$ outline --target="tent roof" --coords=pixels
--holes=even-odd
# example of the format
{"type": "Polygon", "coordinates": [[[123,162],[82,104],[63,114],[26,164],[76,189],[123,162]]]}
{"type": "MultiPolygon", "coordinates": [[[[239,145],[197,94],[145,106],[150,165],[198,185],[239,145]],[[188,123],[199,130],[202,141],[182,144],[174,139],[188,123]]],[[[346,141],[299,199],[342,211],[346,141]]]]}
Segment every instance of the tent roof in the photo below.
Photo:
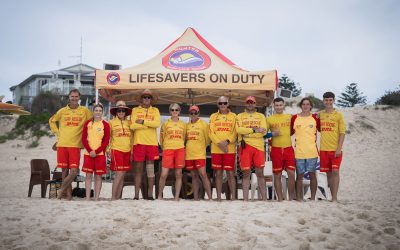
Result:
{"type": "Polygon", "coordinates": [[[182,103],[193,103],[198,104],[215,103],[217,98],[222,95],[230,97],[232,105],[243,105],[245,95],[256,95],[259,104],[269,104],[273,97],[277,82],[277,70],[251,72],[241,69],[218,51],[192,28],[188,28],[183,34],[160,53],[151,59],[139,65],[116,71],[108,70],[96,70],[96,87],[103,97],[113,102],[122,99],[130,103],[135,102],[135,97],[145,89],[152,89],[159,97],[158,104],[167,104],[175,102],[182,103]]]}

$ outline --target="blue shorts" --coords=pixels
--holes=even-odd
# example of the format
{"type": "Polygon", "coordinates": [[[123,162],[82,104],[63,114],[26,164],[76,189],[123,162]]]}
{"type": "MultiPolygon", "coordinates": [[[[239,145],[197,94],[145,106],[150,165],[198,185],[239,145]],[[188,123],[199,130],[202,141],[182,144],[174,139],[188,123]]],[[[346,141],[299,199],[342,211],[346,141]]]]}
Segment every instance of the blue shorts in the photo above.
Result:
{"type": "Polygon", "coordinates": [[[318,158],[311,158],[307,159],[296,159],[296,175],[303,174],[306,172],[314,172],[316,171],[317,163],[318,158]]]}

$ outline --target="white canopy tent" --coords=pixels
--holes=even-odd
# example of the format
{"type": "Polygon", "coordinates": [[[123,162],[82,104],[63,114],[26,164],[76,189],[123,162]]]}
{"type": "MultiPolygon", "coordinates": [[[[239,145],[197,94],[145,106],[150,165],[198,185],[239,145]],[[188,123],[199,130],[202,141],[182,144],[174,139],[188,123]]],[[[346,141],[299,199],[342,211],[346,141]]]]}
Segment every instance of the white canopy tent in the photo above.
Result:
{"type": "Polygon", "coordinates": [[[153,58],[139,65],[120,70],[96,70],[96,76],[95,85],[102,97],[112,102],[123,100],[130,104],[136,104],[136,96],[145,89],[150,89],[159,96],[157,104],[167,104],[174,103],[203,105],[202,104],[214,103],[219,96],[224,95],[229,97],[231,105],[243,105],[245,96],[254,95],[257,99],[258,105],[269,105],[273,98],[277,85],[277,70],[251,72],[240,68],[219,52],[192,28],[188,28],[183,34],[159,54],[153,58]]]}

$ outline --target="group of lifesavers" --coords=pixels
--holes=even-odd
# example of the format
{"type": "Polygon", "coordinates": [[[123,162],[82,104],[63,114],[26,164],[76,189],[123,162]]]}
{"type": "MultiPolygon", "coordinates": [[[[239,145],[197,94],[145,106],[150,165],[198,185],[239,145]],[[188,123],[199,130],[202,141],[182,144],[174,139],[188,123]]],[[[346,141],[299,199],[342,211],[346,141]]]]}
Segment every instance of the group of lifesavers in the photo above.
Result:
{"type": "Polygon", "coordinates": [[[211,114],[209,124],[199,118],[200,110],[195,104],[189,107],[190,120],[187,124],[180,119],[181,106],[175,103],[169,106],[170,117],[161,125],[160,114],[158,109],[153,106],[157,98],[150,90],[144,90],[138,97],[139,106],[131,109],[121,100],[110,111],[114,118],[108,122],[103,120],[103,106],[99,103],[93,105],[93,114],[85,107],[79,105],[80,95],[79,90],[72,90],[69,95],[69,104],[49,119],[51,130],[57,135],[57,162],[62,171],[63,182],[58,194],[58,198],[72,199],[72,191],[71,184],[77,175],[80,162],[80,149],[84,147],[84,159],[82,171],[86,173],[86,199],[90,200],[91,181],[94,173],[95,177],[95,200],[99,199],[102,183],[102,175],[106,173],[106,155],[112,158],[110,168],[115,174],[112,189],[112,201],[121,198],[124,175],[133,165],[135,173],[135,192],[134,199],[138,201],[142,178],[145,167],[148,180],[148,199],[153,200],[153,187],[155,182],[154,161],[159,159],[159,144],[162,149],[161,173],[159,181],[158,199],[162,199],[164,186],[170,169],[174,169],[176,179],[175,184],[175,200],[179,200],[179,195],[182,184],[182,168],[191,171],[193,184],[194,199],[199,201],[199,185],[202,183],[209,199],[211,199],[211,184],[206,172],[206,147],[211,143],[211,161],[215,176],[215,183],[217,194],[217,200],[221,201],[223,178],[223,171],[226,171],[232,201],[236,199],[236,188],[235,169],[236,149],[238,144],[239,164],[243,174],[243,197],[246,202],[249,198],[250,176],[254,167],[262,201],[267,199],[264,176],[265,158],[265,138],[268,131],[272,134],[271,158],[278,202],[283,200],[281,177],[283,169],[288,173],[288,200],[302,201],[302,185],[304,174],[308,171],[310,178],[311,200],[315,200],[317,185],[316,170],[318,157],[320,157],[320,172],[326,172],[333,202],[337,200],[337,195],[339,184],[339,170],[342,158],[342,147],[346,130],[342,113],[334,109],[335,94],[327,91],[323,96],[324,110],[315,115],[311,113],[313,106],[312,100],[306,96],[300,102],[301,113],[294,115],[284,113],[285,104],[283,98],[276,98],[273,102],[275,113],[267,118],[256,110],[256,97],[248,96],[245,100],[245,111],[237,115],[229,110],[229,99],[223,95],[217,99],[218,112],[211,114]],[[320,132],[320,151],[317,146],[317,132],[320,132]],[[160,136],[158,141],[157,128],[161,126],[160,136]],[[292,135],[296,144],[292,147],[292,135]]]}

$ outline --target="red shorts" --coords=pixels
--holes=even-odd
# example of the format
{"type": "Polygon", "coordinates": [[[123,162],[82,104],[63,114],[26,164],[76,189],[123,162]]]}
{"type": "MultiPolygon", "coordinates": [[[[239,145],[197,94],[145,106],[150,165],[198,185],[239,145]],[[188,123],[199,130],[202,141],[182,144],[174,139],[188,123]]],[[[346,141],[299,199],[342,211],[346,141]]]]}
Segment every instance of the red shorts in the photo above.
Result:
{"type": "Polygon", "coordinates": [[[110,169],[113,171],[127,171],[131,169],[131,164],[130,160],[131,154],[130,152],[124,152],[112,149],[111,152],[111,162],[110,169]]]}
{"type": "Polygon", "coordinates": [[[185,149],[183,148],[179,149],[167,149],[163,150],[162,165],[163,168],[175,168],[179,169],[180,168],[184,168],[185,160],[185,149]]]}
{"type": "Polygon", "coordinates": [[[334,169],[339,171],[342,159],[343,152],[341,153],[339,157],[335,157],[335,151],[320,151],[320,172],[330,172],[334,169]]]}
{"type": "Polygon", "coordinates": [[[58,147],[57,150],[57,167],[60,168],[65,168],[70,169],[75,168],[79,168],[80,162],[80,148],[70,147],[58,147]]]}
{"type": "Polygon", "coordinates": [[[196,170],[206,166],[206,160],[204,159],[197,159],[193,160],[187,160],[185,161],[186,169],[192,171],[192,170],[196,170]]]}
{"type": "Polygon", "coordinates": [[[243,170],[249,170],[253,166],[256,168],[263,168],[265,165],[265,152],[258,149],[247,144],[246,144],[245,148],[239,147],[240,164],[240,168],[243,170]]]}
{"type": "Polygon", "coordinates": [[[147,145],[137,144],[138,145],[134,145],[132,150],[133,154],[133,161],[136,162],[144,162],[145,160],[152,161],[157,160],[159,159],[159,155],[158,146],[151,145],[147,145]]]}
{"type": "Polygon", "coordinates": [[[235,161],[236,154],[234,153],[218,154],[214,154],[212,153],[211,155],[212,169],[217,170],[219,170],[234,171],[235,161]]]}
{"type": "Polygon", "coordinates": [[[106,159],[105,155],[97,155],[97,156],[93,158],[88,155],[84,155],[84,160],[82,168],[82,171],[86,173],[93,173],[97,175],[102,175],[107,173],[106,168],[106,159]]]}
{"type": "Polygon", "coordinates": [[[295,167],[296,165],[294,151],[292,147],[281,148],[279,147],[272,147],[271,150],[270,157],[271,155],[273,169],[273,173],[280,173],[284,170],[291,170],[295,171],[295,167]]]}

